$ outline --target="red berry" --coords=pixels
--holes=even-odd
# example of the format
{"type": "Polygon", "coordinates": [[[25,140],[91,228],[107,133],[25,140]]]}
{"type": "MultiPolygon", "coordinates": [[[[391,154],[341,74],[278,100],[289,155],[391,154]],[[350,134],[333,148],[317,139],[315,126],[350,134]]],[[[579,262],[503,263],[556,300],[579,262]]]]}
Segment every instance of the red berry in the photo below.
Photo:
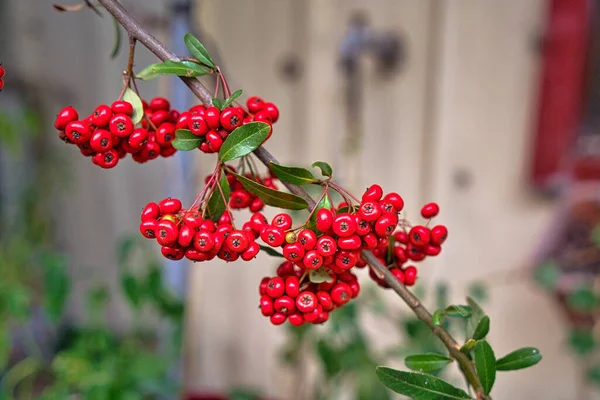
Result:
{"type": "Polygon", "coordinates": [[[138,150],[142,149],[142,148],[146,141],[149,135],[148,129],[140,128],[135,128],[128,139],[128,143],[131,148],[138,150]]]}
{"type": "Polygon", "coordinates": [[[403,271],[399,268],[391,268],[390,271],[396,278],[400,283],[404,284],[405,282],[405,275],[403,271]]]}
{"type": "Polygon", "coordinates": [[[160,213],[160,209],[158,204],[153,202],[151,202],[146,205],[141,214],[141,219],[142,221],[151,220],[155,220],[159,217],[160,213]]]}
{"type": "Polygon", "coordinates": [[[269,113],[265,110],[261,110],[254,115],[254,121],[260,122],[264,122],[270,124],[272,124],[273,120],[272,122],[271,114],[269,113]]]}
{"type": "Polygon", "coordinates": [[[227,246],[232,250],[238,253],[242,253],[248,248],[249,244],[248,238],[244,232],[239,230],[235,230],[228,235],[226,241],[227,246]]]}
{"type": "Polygon", "coordinates": [[[304,323],[305,322],[302,314],[297,312],[288,316],[288,320],[292,326],[302,326],[304,323]]]}
{"type": "Polygon", "coordinates": [[[316,244],[316,248],[317,252],[323,256],[332,256],[336,253],[337,249],[337,245],[336,240],[329,236],[322,236],[317,240],[316,244]]]}
{"type": "Polygon", "coordinates": [[[215,236],[211,232],[204,230],[200,230],[195,234],[193,243],[195,248],[200,251],[207,252],[211,251],[215,246],[215,236]]]}
{"type": "Polygon", "coordinates": [[[204,114],[204,117],[207,124],[209,128],[215,130],[219,129],[220,125],[220,114],[221,114],[218,108],[212,106],[207,108],[204,114]]]}
{"type": "Polygon", "coordinates": [[[60,111],[56,118],[54,123],[54,127],[58,130],[64,130],[69,123],[78,120],[79,116],[75,108],[70,106],[67,106],[60,111]]]}
{"type": "Polygon", "coordinates": [[[408,261],[408,257],[405,248],[399,246],[395,246],[393,252],[396,259],[396,263],[397,265],[401,265],[407,261],[408,261]]]}
{"type": "Polygon", "coordinates": [[[281,313],[285,315],[290,315],[296,311],[296,304],[295,300],[288,296],[285,295],[275,299],[274,304],[276,311],[281,313]]]}
{"type": "Polygon", "coordinates": [[[264,226],[265,226],[269,223],[263,214],[257,212],[252,215],[249,222],[251,223],[252,229],[256,232],[260,233],[264,226]]]}
{"type": "Polygon", "coordinates": [[[80,144],[88,142],[91,136],[91,132],[89,126],[85,122],[79,121],[71,121],[66,125],[65,132],[66,137],[72,142],[76,144],[80,144]]]}
{"type": "Polygon", "coordinates": [[[105,127],[109,122],[113,114],[111,107],[103,104],[97,107],[92,114],[91,119],[92,124],[98,127],[105,127]]]}
{"type": "Polygon", "coordinates": [[[369,250],[373,250],[377,247],[378,241],[378,240],[377,236],[373,233],[369,233],[369,234],[362,236],[362,244],[365,249],[369,250]]]}
{"type": "Polygon", "coordinates": [[[284,295],[285,289],[285,284],[284,280],[280,277],[273,277],[275,278],[270,279],[267,285],[266,293],[272,298],[278,298],[284,295]]]}
{"type": "Polygon", "coordinates": [[[291,228],[292,224],[292,219],[290,215],[286,213],[281,213],[276,215],[273,219],[271,223],[271,225],[279,228],[283,230],[287,230],[291,228]]]}
{"type": "Polygon", "coordinates": [[[163,110],[168,111],[170,108],[170,104],[168,100],[162,97],[156,97],[151,100],[149,104],[150,109],[154,111],[163,110]]]}
{"type": "Polygon", "coordinates": [[[345,250],[357,250],[361,247],[362,243],[362,242],[361,238],[357,235],[353,235],[349,237],[343,237],[338,239],[337,242],[339,248],[345,250]]]}
{"type": "Polygon", "coordinates": [[[92,135],[90,139],[90,146],[94,151],[99,152],[104,152],[108,150],[113,147],[113,135],[109,131],[102,129],[97,129],[92,135]]]}
{"type": "Polygon", "coordinates": [[[428,203],[422,207],[421,212],[422,217],[428,219],[432,218],[438,215],[439,211],[439,207],[437,203],[428,203]]]}
{"type": "Polygon", "coordinates": [[[164,246],[170,246],[175,244],[178,238],[179,231],[176,223],[168,219],[162,219],[157,225],[155,230],[158,243],[164,246]]]}
{"type": "Polygon", "coordinates": [[[333,219],[333,214],[330,210],[325,208],[320,208],[316,213],[316,226],[318,230],[322,232],[326,232],[331,229],[333,223],[334,217],[333,219]]]}
{"type": "Polygon", "coordinates": [[[206,111],[206,107],[202,105],[196,105],[189,109],[190,114],[195,115],[199,115],[204,116],[204,115],[206,111]]]}
{"type": "Polygon", "coordinates": [[[373,184],[363,193],[362,198],[362,202],[371,201],[373,201],[377,202],[382,199],[383,193],[382,187],[376,184],[373,184]]]}
{"type": "Polygon", "coordinates": [[[436,225],[438,226],[434,226],[431,230],[430,238],[430,242],[434,245],[438,245],[439,246],[444,243],[444,242],[447,238],[448,232],[447,228],[443,225],[436,225]]]}
{"type": "Polygon", "coordinates": [[[118,152],[114,149],[110,149],[106,151],[101,153],[96,153],[93,159],[94,163],[99,166],[106,169],[112,168],[116,166],[119,160],[119,156],[118,152]]]}
{"type": "Polygon", "coordinates": [[[117,114],[112,116],[110,120],[109,125],[110,132],[119,137],[127,137],[133,132],[134,126],[133,122],[130,117],[124,114],[117,114]]]}
{"type": "Polygon", "coordinates": [[[277,269],[277,275],[283,277],[285,277],[294,273],[294,264],[288,261],[284,261],[277,269]]]}
{"type": "Polygon", "coordinates": [[[133,107],[131,103],[124,101],[116,101],[111,104],[111,109],[114,114],[123,114],[131,116],[133,113],[133,107]]]}
{"type": "MultiPolygon", "coordinates": [[[[300,291],[300,285],[299,280],[297,277],[293,276],[288,276],[285,281],[285,293],[292,298],[296,298],[298,295],[300,291]]],[[[291,264],[289,266],[293,267],[291,264]]]]}
{"type": "Polygon", "coordinates": [[[430,234],[429,229],[420,225],[418,225],[411,228],[409,232],[409,238],[410,242],[419,247],[425,246],[429,242],[430,238],[430,234]]]}
{"type": "Polygon", "coordinates": [[[395,208],[396,212],[399,212],[403,210],[404,206],[404,201],[402,197],[398,194],[394,192],[392,192],[383,197],[383,201],[388,202],[395,208]]]}
{"type": "Polygon", "coordinates": [[[273,301],[269,296],[263,295],[260,299],[260,307],[261,311],[264,316],[272,316],[275,312],[273,301]]]}
{"type": "Polygon", "coordinates": [[[241,254],[241,258],[245,261],[249,261],[256,257],[260,250],[260,246],[257,242],[252,242],[245,251],[241,254]]]}
{"type": "Polygon", "coordinates": [[[206,135],[206,142],[211,152],[216,153],[219,151],[223,143],[223,139],[219,136],[217,132],[213,131],[209,131],[206,135]]]}
{"type": "Polygon", "coordinates": [[[384,214],[375,222],[375,232],[378,236],[382,237],[391,235],[394,231],[398,223],[398,218],[396,214],[384,214]]]}
{"type": "Polygon", "coordinates": [[[404,244],[408,244],[409,242],[409,238],[407,233],[403,231],[399,231],[394,233],[394,238],[396,242],[404,244]]]}
{"type": "Polygon", "coordinates": [[[184,225],[179,228],[179,232],[178,241],[179,245],[185,248],[185,247],[189,247],[192,243],[196,232],[191,226],[187,225],[184,225]]]}
{"type": "Polygon", "coordinates": [[[166,122],[161,124],[156,132],[156,141],[160,146],[165,147],[171,146],[171,142],[175,139],[175,125],[171,123],[166,122]]]}
{"type": "Polygon", "coordinates": [[[297,296],[296,301],[296,306],[298,310],[303,313],[309,313],[316,309],[319,303],[319,301],[315,293],[308,291],[303,291],[297,296]]]}
{"type": "Polygon", "coordinates": [[[404,284],[407,286],[411,286],[415,283],[417,275],[417,271],[416,267],[412,266],[409,266],[404,269],[404,274],[405,280],[404,284]]]}
{"type": "Polygon", "coordinates": [[[261,280],[259,287],[259,294],[262,296],[266,295],[266,291],[267,285],[270,279],[269,277],[263,277],[261,280]]]}
{"type": "Polygon", "coordinates": [[[382,212],[380,205],[377,201],[366,201],[361,203],[359,210],[360,216],[366,221],[370,222],[374,221],[378,219],[382,212]]]}
{"type": "Polygon", "coordinates": [[[2,78],[5,74],[5,70],[1,63],[0,64],[0,78],[2,78]]]}
{"type": "Polygon", "coordinates": [[[425,259],[426,255],[421,249],[422,248],[418,247],[411,243],[407,247],[407,254],[409,259],[415,261],[420,261],[424,259],[425,259]]]}
{"type": "Polygon", "coordinates": [[[282,229],[269,226],[265,226],[267,227],[263,228],[260,234],[261,239],[270,246],[275,247],[281,246],[285,240],[285,235],[282,229]]]}
{"type": "Polygon", "coordinates": [[[304,229],[298,233],[297,237],[297,241],[307,250],[312,250],[315,246],[317,241],[317,237],[316,235],[312,230],[308,229],[304,229]]]}
{"type": "Polygon", "coordinates": [[[293,243],[291,244],[286,244],[283,249],[283,254],[285,258],[289,261],[296,262],[302,260],[305,254],[305,250],[300,243],[293,243]]]}
{"type": "Polygon", "coordinates": [[[212,233],[216,232],[216,226],[213,221],[209,220],[205,220],[203,221],[202,221],[200,226],[200,230],[204,230],[208,232],[212,233]]]}
{"type": "Polygon", "coordinates": [[[201,252],[196,249],[193,247],[188,247],[185,251],[185,257],[190,260],[196,262],[207,261],[208,257],[207,253],[201,252]]]}
{"type": "Polygon", "coordinates": [[[243,115],[241,111],[237,108],[227,108],[221,112],[220,119],[220,125],[228,131],[232,131],[238,127],[242,125],[243,115]]]}
{"type": "Polygon", "coordinates": [[[209,130],[209,128],[203,116],[197,115],[191,115],[188,119],[188,124],[187,126],[190,131],[197,136],[202,136],[206,134],[209,130]]]}
{"type": "Polygon", "coordinates": [[[352,291],[348,284],[342,282],[338,282],[331,290],[331,297],[333,301],[336,305],[340,306],[348,302],[352,297],[352,291]]]}
{"type": "Polygon", "coordinates": [[[339,268],[343,270],[347,270],[355,266],[358,260],[356,253],[348,251],[338,251],[335,256],[335,265],[339,268]]]}
{"type": "Polygon", "coordinates": [[[286,315],[285,315],[281,313],[276,313],[270,316],[270,320],[273,325],[279,325],[284,324],[287,318],[286,315]]]}
{"type": "Polygon", "coordinates": [[[263,99],[257,96],[253,96],[247,99],[247,107],[249,112],[253,114],[255,114],[263,109],[265,104],[263,99]]]}
{"type": "Polygon", "coordinates": [[[439,255],[441,251],[441,247],[437,245],[429,244],[427,244],[424,248],[424,253],[428,256],[435,256],[439,255]]]}
{"type": "Polygon", "coordinates": [[[155,220],[146,220],[141,222],[140,227],[140,231],[143,236],[149,239],[152,239],[156,237],[155,232],[155,230],[157,226],[157,221],[155,220]]]}
{"type": "Polygon", "coordinates": [[[305,268],[311,270],[315,270],[319,268],[323,265],[323,256],[319,254],[316,250],[310,250],[304,255],[303,260],[303,264],[305,268]]]}
{"type": "Polygon", "coordinates": [[[264,204],[260,198],[258,197],[256,197],[252,202],[249,208],[250,212],[257,212],[263,209],[264,205],[264,204]]]}
{"type": "Polygon", "coordinates": [[[163,199],[159,204],[159,207],[162,214],[174,214],[178,213],[181,209],[182,205],[181,201],[179,199],[169,198],[171,197],[163,199]]]}
{"type": "Polygon", "coordinates": [[[184,251],[181,247],[176,247],[162,246],[161,251],[162,255],[166,258],[176,261],[177,260],[181,260],[184,256],[185,252],[184,251]]]}
{"type": "Polygon", "coordinates": [[[347,237],[352,236],[355,232],[357,227],[355,218],[347,213],[342,213],[337,215],[334,219],[332,226],[334,233],[340,237],[347,237]]]}
{"type": "Polygon", "coordinates": [[[253,200],[249,193],[245,191],[238,190],[231,192],[229,204],[233,208],[245,208],[249,206],[253,200]]]}
{"type": "Polygon", "coordinates": [[[270,116],[273,123],[277,122],[277,121],[279,117],[279,111],[277,107],[273,103],[269,102],[265,103],[264,104],[264,110],[269,113],[270,116]]]}
{"type": "Polygon", "coordinates": [[[333,306],[333,302],[329,293],[325,291],[318,291],[316,294],[320,305],[322,306],[325,311],[329,311],[333,309],[334,305],[333,306]]]}
{"type": "Polygon", "coordinates": [[[323,307],[319,304],[312,312],[306,313],[303,314],[304,321],[310,323],[316,323],[323,311],[323,307]]]}

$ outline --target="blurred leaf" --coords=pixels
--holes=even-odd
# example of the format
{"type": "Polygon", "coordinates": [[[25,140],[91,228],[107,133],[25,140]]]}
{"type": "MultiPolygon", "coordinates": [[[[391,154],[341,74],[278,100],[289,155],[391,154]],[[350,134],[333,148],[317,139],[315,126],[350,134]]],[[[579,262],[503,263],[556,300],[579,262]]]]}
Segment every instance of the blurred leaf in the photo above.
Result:
{"type": "Polygon", "coordinates": [[[142,296],[142,289],[136,277],[128,273],[123,273],[121,276],[121,287],[130,305],[137,309],[140,305],[140,301],[142,296]]]}
{"type": "Polygon", "coordinates": [[[495,381],[496,375],[496,359],[492,348],[486,340],[477,341],[474,352],[474,356],[476,369],[486,395],[490,393],[495,381]]]}
{"type": "Polygon", "coordinates": [[[568,294],[567,301],[568,306],[574,310],[584,312],[588,312],[593,310],[597,308],[598,304],[598,300],[595,294],[590,287],[579,287],[568,294]]]}
{"type": "Polygon", "coordinates": [[[304,168],[289,166],[280,165],[272,162],[269,164],[269,168],[277,177],[281,182],[291,183],[297,185],[302,185],[309,184],[317,182],[317,180],[310,171],[304,168]]]}
{"type": "Polygon", "coordinates": [[[219,190],[219,187],[215,187],[214,191],[211,195],[208,201],[208,212],[211,218],[215,222],[217,222],[226,210],[226,206],[229,201],[230,195],[230,189],[228,181],[226,176],[223,172],[219,180],[219,184],[222,190],[219,190]]]}
{"type": "Polygon", "coordinates": [[[229,134],[223,143],[219,151],[219,158],[221,162],[231,161],[242,157],[249,154],[258,148],[265,140],[271,131],[271,127],[269,124],[262,122],[250,122],[235,129],[229,134]]]}
{"type": "Polygon", "coordinates": [[[331,167],[328,163],[320,161],[319,161],[312,163],[312,168],[317,167],[321,170],[321,174],[324,176],[328,177],[332,177],[333,172],[331,167]]]}
{"type": "Polygon", "coordinates": [[[253,389],[243,388],[235,388],[228,392],[228,400],[259,400],[261,397],[259,392],[253,389]]]}
{"type": "Polygon", "coordinates": [[[361,400],[390,400],[390,392],[381,383],[373,370],[373,366],[366,364],[358,374],[356,382],[357,397],[354,399],[361,400]]]}
{"type": "Polygon", "coordinates": [[[436,310],[433,315],[432,319],[435,326],[439,326],[442,325],[445,319],[445,314],[443,310],[436,310]]]}
{"type": "Polygon", "coordinates": [[[130,103],[133,107],[133,113],[131,116],[131,120],[133,121],[134,125],[140,122],[144,116],[144,111],[142,102],[139,96],[135,91],[128,87],[123,94],[122,100],[130,103]]]}
{"type": "Polygon", "coordinates": [[[317,284],[319,283],[328,282],[332,282],[333,278],[331,277],[327,271],[325,271],[324,267],[320,267],[319,269],[315,270],[309,270],[309,276],[310,282],[317,284]]]}
{"type": "Polygon", "coordinates": [[[337,374],[341,371],[343,367],[341,363],[342,354],[337,350],[329,345],[325,340],[322,339],[317,342],[317,354],[321,362],[324,371],[327,377],[331,378],[337,374]]]}
{"type": "Polygon", "coordinates": [[[7,298],[7,305],[10,316],[18,320],[23,321],[30,315],[32,298],[33,296],[32,289],[21,284],[9,286],[6,290],[5,295],[7,298]]]}
{"type": "Polygon", "coordinates": [[[100,286],[91,289],[87,294],[87,310],[88,314],[92,320],[96,320],[96,323],[100,318],[100,313],[106,305],[109,298],[109,289],[105,286],[100,286]]]}
{"type": "Polygon", "coordinates": [[[405,358],[405,365],[409,368],[416,371],[422,372],[426,372],[439,370],[450,364],[453,360],[447,357],[440,354],[432,353],[425,353],[423,354],[414,354],[409,356],[405,358]]]}
{"type": "Polygon", "coordinates": [[[146,277],[146,288],[147,292],[150,297],[154,297],[158,296],[163,288],[162,274],[162,270],[159,265],[153,263],[149,267],[146,277]]]}
{"type": "Polygon", "coordinates": [[[541,286],[546,289],[550,290],[555,288],[559,278],[560,274],[560,270],[557,264],[553,261],[548,261],[541,264],[535,268],[534,273],[534,280],[541,286]]]}
{"type": "Polygon", "coordinates": [[[600,365],[596,364],[588,369],[586,372],[586,377],[588,381],[598,386],[600,385],[600,365]]]}
{"type": "Polygon", "coordinates": [[[383,367],[377,367],[376,372],[379,379],[385,386],[397,393],[410,397],[415,400],[461,399],[472,399],[469,395],[462,390],[453,386],[441,379],[431,375],[426,374],[405,372],[383,367]]]}
{"type": "Polygon", "coordinates": [[[490,319],[488,316],[484,316],[484,317],[480,319],[479,323],[478,323],[472,336],[473,340],[480,340],[486,337],[489,332],[490,328],[490,319]]]}
{"type": "Polygon", "coordinates": [[[447,316],[454,317],[458,317],[466,319],[471,317],[472,315],[472,311],[471,307],[462,305],[452,305],[447,307],[443,310],[445,315],[447,316]]]}
{"type": "Polygon", "coordinates": [[[595,348],[596,344],[595,339],[591,330],[575,329],[570,332],[569,337],[569,345],[577,354],[581,355],[585,355],[591,352],[595,348]]]}
{"type": "Polygon", "coordinates": [[[537,348],[530,347],[526,347],[514,351],[496,361],[496,370],[501,371],[516,370],[530,367],[538,363],[542,358],[542,356],[537,348]]]}
{"type": "Polygon", "coordinates": [[[474,339],[468,339],[461,348],[460,351],[466,353],[468,353],[472,351],[475,347],[477,343],[478,342],[474,339]]]}
{"type": "Polygon", "coordinates": [[[480,282],[473,282],[468,286],[469,297],[473,298],[474,300],[478,302],[482,302],[482,303],[488,300],[488,296],[487,289],[484,283],[480,282]]]}
{"type": "Polygon", "coordinates": [[[111,52],[111,57],[112,59],[116,58],[119,52],[121,45],[121,34],[120,25],[118,21],[114,18],[113,17],[113,21],[115,36],[113,48],[111,52]]]}
{"type": "Polygon", "coordinates": [[[47,253],[43,262],[45,267],[44,304],[49,317],[52,321],[57,322],[62,315],[66,301],[70,291],[70,280],[67,275],[67,261],[63,256],[47,253]]]}
{"type": "Polygon", "coordinates": [[[189,151],[197,149],[202,143],[202,139],[194,134],[190,131],[185,129],[177,129],[176,132],[176,137],[172,143],[173,147],[178,150],[185,151],[189,151]]]}
{"type": "Polygon", "coordinates": [[[236,91],[227,99],[226,99],[222,106],[222,109],[224,109],[228,107],[242,95],[243,91],[241,89],[236,91]]]}
{"type": "Polygon", "coordinates": [[[467,335],[472,338],[478,325],[482,318],[486,315],[484,311],[480,305],[471,297],[467,297],[466,300],[469,307],[471,308],[472,314],[468,321],[467,326],[467,335]]]}
{"type": "Polygon", "coordinates": [[[205,65],[214,69],[217,68],[209,53],[203,44],[195,37],[188,32],[184,37],[184,42],[186,46],[192,55],[192,56],[205,65]]]}
{"type": "Polygon", "coordinates": [[[260,245],[260,249],[269,255],[275,257],[279,257],[284,258],[283,254],[282,254],[278,252],[274,249],[268,246],[262,245],[260,245]]]}
{"type": "Polygon", "coordinates": [[[436,300],[437,308],[442,309],[444,308],[447,303],[448,305],[448,287],[446,283],[441,282],[436,285],[436,300]]]}
{"type": "Polygon", "coordinates": [[[121,268],[126,264],[130,257],[133,250],[134,250],[138,240],[137,236],[127,236],[122,238],[118,244],[117,253],[117,257],[118,264],[121,268]]]}
{"type": "Polygon", "coordinates": [[[9,359],[10,354],[12,349],[11,336],[11,331],[8,326],[5,324],[0,326],[0,371],[4,371],[5,368],[9,359]]]}

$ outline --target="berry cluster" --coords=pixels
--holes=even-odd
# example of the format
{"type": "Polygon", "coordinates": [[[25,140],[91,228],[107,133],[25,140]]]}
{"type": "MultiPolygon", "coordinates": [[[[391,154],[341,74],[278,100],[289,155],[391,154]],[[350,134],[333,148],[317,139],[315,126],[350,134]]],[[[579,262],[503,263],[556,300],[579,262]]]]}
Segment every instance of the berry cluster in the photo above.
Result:
{"type": "Polygon", "coordinates": [[[248,99],[247,103],[248,111],[241,107],[228,107],[222,110],[214,106],[208,107],[201,105],[194,106],[187,111],[181,113],[176,124],[176,129],[186,129],[190,131],[195,135],[203,139],[202,143],[199,145],[199,149],[205,153],[215,153],[219,151],[224,141],[233,130],[247,123],[255,121],[264,122],[270,125],[271,129],[265,141],[269,139],[272,133],[272,124],[278,120],[279,116],[279,112],[277,108],[273,103],[265,102],[259,97],[253,96],[248,99]]]}
{"type": "Polygon", "coordinates": [[[275,325],[283,324],[287,319],[293,326],[300,326],[305,323],[320,324],[328,320],[330,311],[342,306],[359,295],[360,286],[355,275],[347,271],[338,274],[331,272],[328,282],[315,283],[309,282],[303,283],[305,269],[287,260],[279,266],[275,277],[264,277],[260,283],[259,292],[261,296],[260,301],[260,308],[263,315],[270,318],[271,323],[275,325]]]}
{"type": "Polygon", "coordinates": [[[2,63],[0,63],[0,90],[1,92],[4,86],[4,82],[2,78],[3,78],[5,74],[5,70],[2,66],[2,63]]]}
{"type": "MultiPolygon", "coordinates": [[[[227,177],[231,192],[229,203],[229,207],[232,209],[243,209],[248,208],[250,212],[255,213],[261,211],[264,207],[263,201],[256,195],[245,189],[235,176],[231,174],[227,174],[227,177]]],[[[247,178],[251,179],[264,186],[278,191],[278,188],[275,184],[272,176],[268,175],[263,177],[259,176],[255,176],[252,174],[245,174],[247,178]]]]}
{"type": "Polygon", "coordinates": [[[141,215],[140,231],[143,236],[150,239],[155,239],[161,246],[161,252],[164,257],[173,260],[179,260],[185,257],[191,261],[198,262],[211,260],[217,257],[228,262],[235,261],[239,258],[248,261],[254,258],[260,250],[259,244],[255,242],[256,236],[250,229],[236,230],[228,213],[223,214],[216,223],[209,219],[204,219],[198,210],[183,210],[181,201],[177,199],[167,198],[158,203],[152,202],[146,205],[141,215]]]}
{"type": "Polygon", "coordinates": [[[160,96],[151,100],[149,104],[143,100],[144,116],[141,126],[137,128],[132,118],[134,111],[133,105],[127,101],[117,100],[110,105],[102,104],[97,107],[92,114],[83,120],[79,120],[79,115],[76,109],[70,106],[63,108],[59,113],[53,126],[59,131],[59,137],[66,142],[77,145],[84,156],[91,157],[93,163],[103,168],[112,168],[116,166],[119,160],[129,153],[136,162],[143,163],[161,156],[166,157],[173,155],[177,150],[171,144],[175,137],[175,123],[179,117],[179,112],[170,109],[169,101],[160,96]]]}

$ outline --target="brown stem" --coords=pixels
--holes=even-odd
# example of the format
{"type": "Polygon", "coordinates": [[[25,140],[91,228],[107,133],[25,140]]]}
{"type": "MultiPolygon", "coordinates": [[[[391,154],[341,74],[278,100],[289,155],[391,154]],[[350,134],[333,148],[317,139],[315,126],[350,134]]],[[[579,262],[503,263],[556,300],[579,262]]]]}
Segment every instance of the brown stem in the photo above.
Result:
{"type": "MultiPolygon", "coordinates": [[[[362,255],[366,262],[383,276],[385,281],[413,311],[418,318],[425,322],[445,346],[458,363],[466,378],[477,394],[477,398],[488,399],[483,393],[483,387],[472,362],[464,353],[460,352],[460,346],[456,341],[443,327],[434,325],[431,314],[411,292],[393,276],[385,266],[381,264],[370,251],[362,251],[362,255]]],[[[180,61],[181,59],[174,54],[148,32],[140,26],[138,22],[123,8],[117,0],[98,0],[119,22],[130,35],[141,43],[160,59],[164,60],[180,61]]],[[[211,93],[195,78],[180,77],[195,95],[205,104],[210,106],[212,99],[211,93]]],[[[301,187],[288,183],[284,183],[288,190],[306,200],[310,209],[316,207],[315,201],[301,187]]],[[[262,146],[253,152],[267,167],[272,162],[278,164],[280,163],[262,146]]]]}

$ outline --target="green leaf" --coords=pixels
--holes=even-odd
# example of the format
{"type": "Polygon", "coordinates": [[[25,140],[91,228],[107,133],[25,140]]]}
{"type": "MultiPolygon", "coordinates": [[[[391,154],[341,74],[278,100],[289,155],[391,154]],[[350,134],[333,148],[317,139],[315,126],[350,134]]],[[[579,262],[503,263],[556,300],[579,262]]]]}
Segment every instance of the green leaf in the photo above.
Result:
{"type": "Polygon", "coordinates": [[[285,182],[290,183],[297,185],[301,185],[314,183],[318,181],[311,172],[303,168],[298,167],[294,167],[279,165],[272,162],[269,164],[269,168],[277,177],[281,182],[285,182]]]}
{"type": "Polygon", "coordinates": [[[223,103],[221,99],[217,98],[213,98],[211,102],[212,102],[212,105],[220,110],[223,110],[223,103]]]}
{"type": "Polygon", "coordinates": [[[341,360],[343,355],[340,351],[334,348],[326,341],[326,340],[322,339],[317,342],[317,354],[322,364],[323,369],[327,377],[333,377],[341,371],[343,367],[341,360]]]}
{"type": "Polygon", "coordinates": [[[434,353],[424,353],[422,354],[417,354],[411,355],[405,358],[404,362],[407,367],[413,370],[422,372],[435,371],[439,370],[450,364],[453,360],[447,357],[440,354],[434,353]]]}
{"type": "Polygon", "coordinates": [[[496,370],[501,371],[517,370],[527,368],[536,364],[542,359],[542,356],[537,348],[531,347],[526,347],[514,351],[501,358],[496,361],[496,370]]]}
{"type": "Polygon", "coordinates": [[[580,355],[586,355],[596,348],[596,342],[592,331],[588,329],[575,329],[570,332],[569,337],[569,345],[574,351],[580,355]]]}
{"type": "Polygon", "coordinates": [[[199,40],[189,33],[184,36],[184,42],[186,46],[194,58],[195,58],[203,64],[214,69],[216,66],[209,53],[202,43],[199,40]]]}
{"type": "Polygon", "coordinates": [[[203,66],[191,61],[165,61],[163,62],[149,65],[136,75],[136,78],[148,81],[163,75],[170,75],[188,77],[194,77],[211,74],[212,71],[203,66]]]}
{"type": "Polygon", "coordinates": [[[466,353],[468,353],[474,349],[477,343],[477,341],[473,339],[470,339],[465,342],[465,344],[461,347],[460,351],[466,353]]]}
{"type": "Polygon", "coordinates": [[[230,193],[230,189],[226,174],[222,173],[222,174],[219,180],[219,185],[221,186],[223,194],[216,186],[214,191],[211,195],[208,201],[208,211],[212,220],[216,223],[226,210],[226,206],[229,201],[230,193]]]}
{"type": "Polygon", "coordinates": [[[474,282],[470,284],[468,288],[469,296],[470,297],[479,302],[484,302],[488,299],[488,295],[486,286],[481,282],[474,282]]]}
{"type": "Polygon", "coordinates": [[[309,278],[312,283],[317,283],[315,284],[326,282],[332,282],[333,278],[327,273],[323,267],[318,268],[320,269],[314,270],[309,270],[309,278]]]}
{"type": "Polygon", "coordinates": [[[445,314],[443,310],[436,310],[433,315],[432,319],[435,326],[439,326],[442,325],[445,319],[445,314]]]}
{"type": "Polygon", "coordinates": [[[471,297],[466,297],[467,305],[471,308],[472,314],[468,321],[467,328],[467,335],[472,337],[475,331],[480,320],[486,315],[484,311],[478,303],[471,297]]]}
{"type": "Polygon", "coordinates": [[[556,262],[552,261],[548,261],[541,264],[535,268],[534,275],[534,280],[541,286],[546,289],[550,290],[555,288],[557,283],[560,276],[560,270],[556,262]]]}
{"type": "Polygon", "coordinates": [[[183,129],[178,129],[180,130],[176,130],[176,137],[172,143],[173,147],[177,149],[177,150],[188,151],[194,150],[198,148],[202,142],[202,139],[192,133],[191,131],[183,129]]]}
{"type": "Polygon", "coordinates": [[[121,276],[121,286],[124,293],[126,297],[129,302],[134,308],[138,308],[140,304],[142,291],[138,281],[134,276],[128,273],[123,273],[121,276]]]}
{"type": "Polygon", "coordinates": [[[219,157],[222,162],[230,161],[246,155],[257,149],[264,141],[268,135],[271,128],[269,125],[263,122],[251,122],[235,129],[230,133],[222,145],[219,153],[219,157]]]}
{"type": "Polygon", "coordinates": [[[492,348],[487,341],[483,340],[477,342],[474,352],[474,356],[476,369],[486,395],[489,394],[494,384],[496,376],[496,359],[492,348]]]}
{"type": "Polygon", "coordinates": [[[9,359],[12,348],[11,331],[6,325],[0,325],[0,371],[4,371],[9,359]]]}
{"type": "Polygon", "coordinates": [[[588,287],[579,287],[568,294],[567,298],[567,302],[568,306],[574,310],[583,312],[587,312],[592,311],[597,308],[598,304],[598,300],[594,292],[588,287]]]}
{"type": "Polygon", "coordinates": [[[117,253],[117,257],[118,265],[122,267],[126,264],[130,257],[131,253],[134,249],[138,238],[133,236],[129,236],[122,238],[118,246],[117,253]]]}
{"type": "Polygon", "coordinates": [[[486,336],[489,332],[490,328],[490,319],[488,316],[484,316],[484,317],[480,319],[479,323],[478,323],[472,336],[473,340],[480,340],[486,337],[486,336]]]}
{"type": "Polygon", "coordinates": [[[446,316],[454,317],[458,317],[466,319],[471,317],[472,313],[472,310],[470,306],[458,305],[451,305],[444,309],[444,312],[446,316]]]}
{"type": "Polygon", "coordinates": [[[119,52],[121,45],[121,34],[120,25],[118,21],[114,18],[113,19],[114,28],[115,34],[115,38],[113,48],[111,54],[111,59],[112,59],[116,58],[119,52]]]}
{"type": "Polygon", "coordinates": [[[260,249],[269,255],[275,257],[279,257],[284,258],[283,254],[282,254],[278,252],[272,248],[268,246],[260,245],[260,249]]]}
{"type": "Polygon", "coordinates": [[[243,91],[241,89],[236,91],[223,103],[222,108],[223,109],[224,109],[228,107],[236,100],[242,95],[243,91]]]}
{"type": "Polygon", "coordinates": [[[235,174],[238,180],[244,187],[248,191],[256,195],[266,204],[275,207],[294,210],[300,210],[308,208],[308,203],[302,198],[296,195],[268,188],[242,175],[235,174]]]}
{"type": "Polygon", "coordinates": [[[131,117],[134,125],[139,123],[142,119],[144,115],[143,105],[141,100],[137,93],[133,90],[131,88],[127,88],[123,95],[122,100],[131,103],[133,107],[133,113],[131,117]]]}
{"type": "Polygon", "coordinates": [[[70,281],[67,272],[67,264],[65,258],[51,254],[45,263],[45,283],[44,287],[45,307],[49,317],[52,321],[57,322],[62,315],[66,301],[70,291],[70,281]]]}
{"type": "Polygon", "coordinates": [[[377,367],[376,373],[381,382],[387,387],[397,393],[410,397],[415,400],[463,399],[472,399],[469,395],[462,390],[453,386],[441,379],[431,375],[401,371],[385,367],[377,367]]]}
{"type": "Polygon", "coordinates": [[[328,163],[320,161],[319,161],[312,163],[312,168],[317,167],[321,170],[321,174],[324,176],[328,177],[332,177],[333,172],[331,167],[328,163]]]}

